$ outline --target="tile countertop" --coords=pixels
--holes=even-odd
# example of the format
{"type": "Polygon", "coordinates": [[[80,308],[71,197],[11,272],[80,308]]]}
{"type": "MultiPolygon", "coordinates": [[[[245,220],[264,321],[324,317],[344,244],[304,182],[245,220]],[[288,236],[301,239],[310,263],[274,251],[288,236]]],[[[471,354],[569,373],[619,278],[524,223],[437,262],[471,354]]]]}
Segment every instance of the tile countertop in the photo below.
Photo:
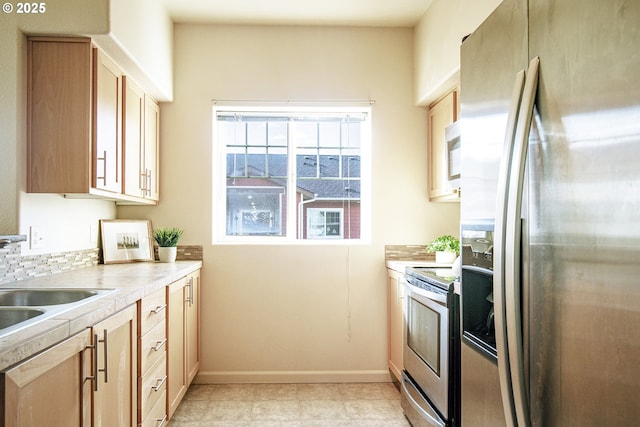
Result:
{"type": "Polygon", "coordinates": [[[69,309],[49,319],[45,319],[15,330],[5,335],[0,329],[0,371],[25,359],[86,329],[144,297],[201,268],[203,261],[178,261],[174,263],[157,263],[147,262],[123,264],[101,265],[0,285],[0,289],[13,288],[81,288],[114,289],[115,291],[101,298],[84,303],[70,304],[69,309]]]}
{"type": "Polygon", "coordinates": [[[396,271],[403,274],[405,273],[405,267],[432,267],[451,268],[452,264],[437,263],[432,260],[386,260],[386,268],[396,271]]]}

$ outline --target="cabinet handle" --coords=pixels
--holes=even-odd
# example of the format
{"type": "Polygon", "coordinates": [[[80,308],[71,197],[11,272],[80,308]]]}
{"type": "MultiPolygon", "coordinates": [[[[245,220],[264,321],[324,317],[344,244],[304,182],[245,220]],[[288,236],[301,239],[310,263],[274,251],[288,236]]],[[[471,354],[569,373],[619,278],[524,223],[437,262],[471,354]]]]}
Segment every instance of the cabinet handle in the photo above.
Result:
{"type": "Polygon", "coordinates": [[[193,277],[189,277],[189,278],[187,282],[187,286],[189,287],[189,292],[187,297],[184,302],[188,302],[190,307],[193,303],[193,277]]]}
{"type": "Polygon", "coordinates": [[[193,277],[190,277],[189,281],[190,283],[189,288],[190,286],[190,294],[189,301],[190,299],[189,305],[192,306],[194,302],[194,281],[193,277]]]}
{"type": "Polygon", "coordinates": [[[103,176],[99,177],[100,176],[96,176],[96,181],[98,180],[102,180],[104,185],[106,186],[107,182],[107,152],[105,149],[103,152],[103,157],[97,157],[96,160],[98,161],[102,161],[104,162],[103,169],[103,176]]]}
{"type": "Polygon", "coordinates": [[[150,314],[157,314],[166,309],[167,305],[165,304],[163,305],[157,306],[155,309],[151,310],[150,314]]]}
{"type": "Polygon", "coordinates": [[[157,427],[163,427],[167,419],[167,415],[165,414],[162,418],[158,418],[154,420],[158,422],[157,427]]]}
{"type": "Polygon", "coordinates": [[[164,339],[156,342],[156,345],[151,347],[153,351],[158,351],[166,344],[167,340],[167,338],[164,339]]]}
{"type": "MultiPolygon", "coordinates": [[[[100,343],[100,342],[104,344],[103,356],[104,354],[104,369],[98,369],[96,372],[104,372],[104,382],[107,383],[108,381],[108,333],[107,329],[103,329],[103,339],[96,342],[100,343]]],[[[96,357],[96,369],[97,367],[97,355],[96,357]]],[[[97,380],[96,382],[96,391],[97,389],[97,380]]],[[[96,374],[96,380],[97,378],[97,373],[96,374]]],[[[97,340],[97,334],[96,337],[97,340]]]]}
{"type": "Polygon", "coordinates": [[[145,172],[141,171],[140,174],[140,188],[142,191],[144,196],[145,193],[146,195],[147,181],[147,175],[145,172]]]}
{"type": "Polygon", "coordinates": [[[151,196],[151,181],[152,183],[151,176],[151,171],[150,169],[146,169],[146,177],[145,192],[147,196],[151,196]]]}
{"type": "Polygon", "coordinates": [[[159,391],[162,386],[166,381],[167,380],[167,376],[165,375],[163,378],[159,379],[156,380],[156,385],[151,387],[155,392],[159,391]]]}
{"type": "Polygon", "coordinates": [[[96,393],[98,390],[98,383],[97,379],[98,373],[98,357],[97,350],[98,336],[95,332],[93,335],[93,344],[86,347],[92,349],[92,361],[93,359],[92,368],[92,375],[86,378],[92,380],[94,384],[93,388],[96,393]]]}

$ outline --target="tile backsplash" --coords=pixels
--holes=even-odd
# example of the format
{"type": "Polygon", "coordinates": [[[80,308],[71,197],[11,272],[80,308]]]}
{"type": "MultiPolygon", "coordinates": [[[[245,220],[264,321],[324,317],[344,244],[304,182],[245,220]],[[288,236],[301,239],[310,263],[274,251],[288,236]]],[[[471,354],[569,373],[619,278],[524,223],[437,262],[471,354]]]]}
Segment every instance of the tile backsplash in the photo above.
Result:
{"type": "MultiPolygon", "coordinates": [[[[21,248],[19,243],[11,243],[0,249],[0,284],[6,284],[26,279],[94,266],[102,262],[101,250],[97,248],[90,249],[38,255],[21,256],[21,248]]],[[[193,246],[178,246],[177,260],[203,260],[203,247],[195,245],[193,246]]],[[[157,248],[155,248],[155,258],[157,261],[157,248]]]]}
{"type": "Polygon", "coordinates": [[[9,283],[30,278],[52,274],[60,272],[93,266],[98,264],[99,252],[98,248],[49,254],[21,256],[20,244],[14,243],[0,249],[0,284],[9,283]]]}
{"type": "Polygon", "coordinates": [[[385,260],[435,260],[435,254],[431,253],[427,253],[426,244],[421,245],[385,245],[385,260]]]}

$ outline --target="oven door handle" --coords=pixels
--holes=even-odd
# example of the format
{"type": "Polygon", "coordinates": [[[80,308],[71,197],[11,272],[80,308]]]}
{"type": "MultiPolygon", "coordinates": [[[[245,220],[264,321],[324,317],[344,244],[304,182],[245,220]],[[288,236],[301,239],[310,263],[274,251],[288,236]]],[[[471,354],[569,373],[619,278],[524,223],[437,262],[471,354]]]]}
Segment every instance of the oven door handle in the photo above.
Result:
{"type": "Polygon", "coordinates": [[[444,423],[440,420],[435,415],[428,412],[422,407],[416,401],[412,395],[412,391],[418,393],[418,392],[413,385],[414,384],[408,383],[411,388],[407,387],[408,379],[403,376],[402,381],[402,386],[404,393],[404,395],[407,399],[407,401],[416,412],[421,416],[431,425],[435,427],[446,427],[444,423]]]}
{"type": "Polygon", "coordinates": [[[447,294],[443,294],[437,293],[420,288],[410,284],[409,282],[406,282],[406,289],[409,294],[415,294],[436,302],[440,303],[446,306],[447,300],[447,294]]]}

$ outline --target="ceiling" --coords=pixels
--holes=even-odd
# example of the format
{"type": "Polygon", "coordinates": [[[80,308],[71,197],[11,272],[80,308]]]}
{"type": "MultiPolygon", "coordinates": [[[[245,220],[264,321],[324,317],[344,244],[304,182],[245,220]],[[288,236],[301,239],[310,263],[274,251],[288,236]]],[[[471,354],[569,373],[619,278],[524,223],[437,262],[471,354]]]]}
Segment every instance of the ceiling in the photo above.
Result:
{"type": "Polygon", "coordinates": [[[238,0],[162,0],[174,22],[181,23],[187,22],[265,25],[313,25],[413,27],[416,25],[429,6],[432,0],[238,0]]]}

